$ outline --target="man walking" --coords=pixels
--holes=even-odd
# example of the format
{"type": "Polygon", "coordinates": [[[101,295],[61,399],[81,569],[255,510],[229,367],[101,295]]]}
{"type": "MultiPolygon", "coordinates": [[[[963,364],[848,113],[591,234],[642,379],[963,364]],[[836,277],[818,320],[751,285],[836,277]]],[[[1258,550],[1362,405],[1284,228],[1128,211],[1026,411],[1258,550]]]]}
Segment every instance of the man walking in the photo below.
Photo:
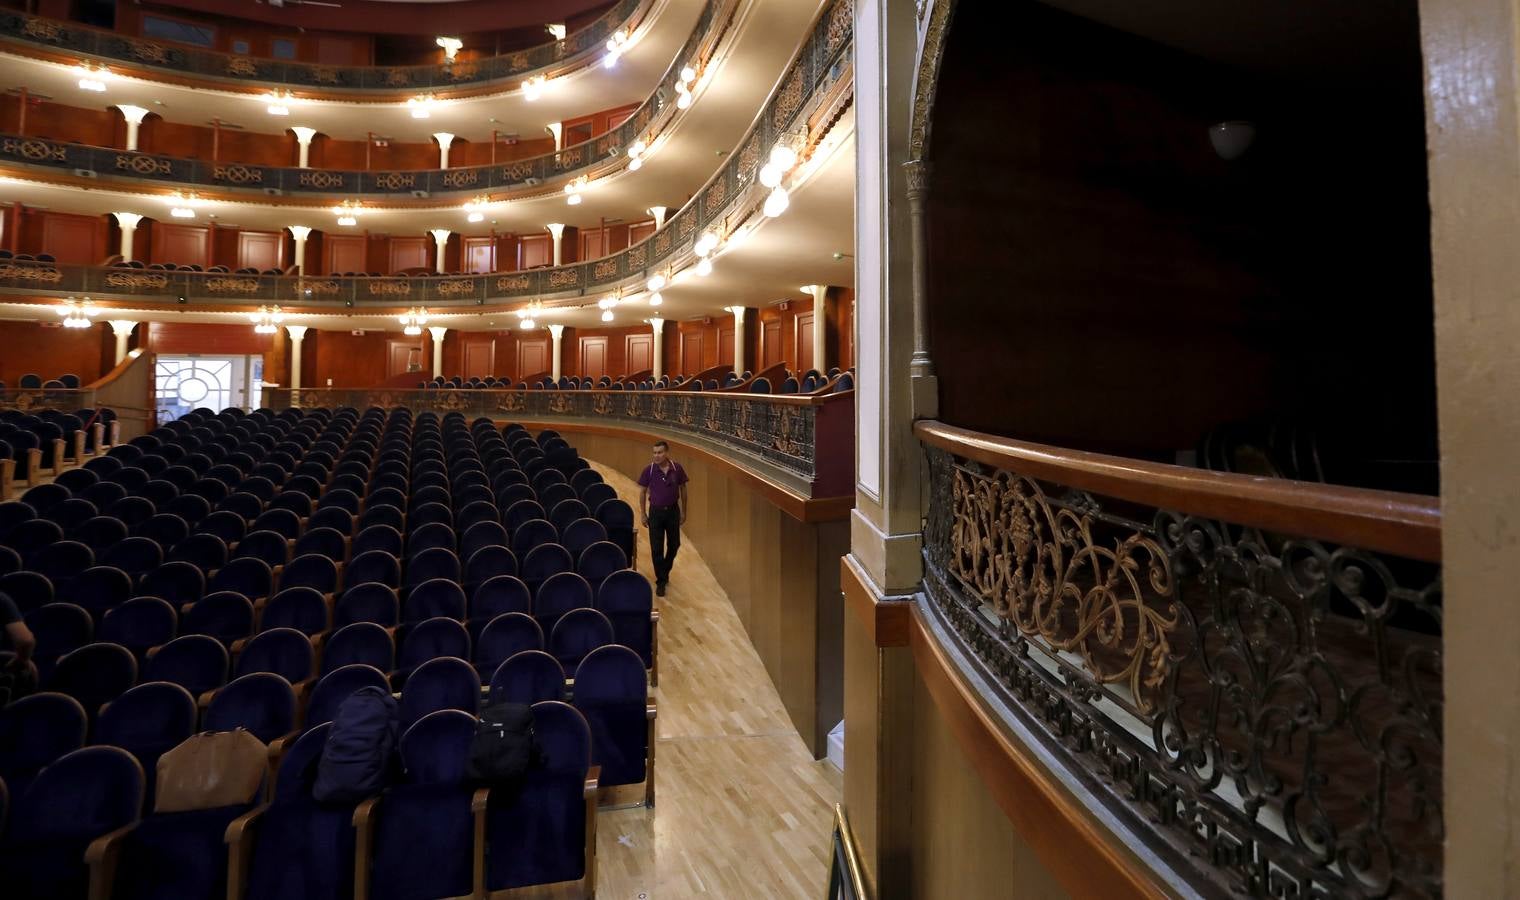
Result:
{"type": "Polygon", "coordinates": [[[680,528],[686,519],[687,499],[686,485],[688,478],[681,466],[669,458],[669,446],[664,440],[654,442],[652,462],[639,475],[641,522],[648,531],[652,562],[656,577],[656,592],[658,596],[665,596],[670,571],[680,544],[680,528]]]}

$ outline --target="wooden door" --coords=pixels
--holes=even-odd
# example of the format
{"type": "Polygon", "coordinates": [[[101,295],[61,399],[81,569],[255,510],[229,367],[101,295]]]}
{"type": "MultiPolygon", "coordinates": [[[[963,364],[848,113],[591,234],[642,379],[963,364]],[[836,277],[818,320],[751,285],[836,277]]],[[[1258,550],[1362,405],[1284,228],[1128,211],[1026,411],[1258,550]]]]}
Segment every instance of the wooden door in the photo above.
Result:
{"type": "Polygon", "coordinates": [[[761,322],[760,363],[756,370],[767,368],[784,360],[782,341],[782,327],[780,319],[761,322]]]}
{"type": "Polygon", "coordinates": [[[366,238],[362,235],[345,235],[323,234],[323,242],[325,273],[330,274],[349,272],[364,273],[368,271],[366,238]]]}
{"type": "Polygon", "coordinates": [[[411,339],[391,339],[387,341],[388,353],[387,378],[411,372],[417,374],[419,382],[432,376],[423,362],[421,339],[413,338],[411,339]]]}
{"type": "Polygon", "coordinates": [[[496,252],[495,239],[489,236],[463,237],[463,249],[465,260],[465,272],[473,274],[483,274],[495,272],[496,252]]]}
{"type": "Polygon", "coordinates": [[[467,336],[463,342],[463,378],[488,378],[494,373],[495,357],[495,338],[467,336]]]}
{"type": "Polygon", "coordinates": [[[518,269],[523,270],[551,265],[553,260],[552,245],[552,238],[547,234],[523,235],[519,240],[518,251],[518,269]]]}
{"type": "Polygon", "coordinates": [[[795,335],[796,359],[791,361],[793,369],[800,373],[812,368],[814,364],[813,312],[805,312],[798,315],[795,320],[795,335]]]}
{"type": "Polygon", "coordinates": [[[181,265],[195,265],[206,266],[210,256],[210,243],[209,230],[202,226],[190,226],[159,222],[154,224],[151,245],[151,262],[158,263],[171,262],[181,265]]]}
{"type": "Polygon", "coordinates": [[[552,370],[549,361],[549,339],[545,337],[519,339],[517,346],[518,350],[516,377],[521,379],[529,375],[552,370]]]}
{"type": "Polygon", "coordinates": [[[681,333],[679,369],[681,375],[693,375],[705,368],[704,361],[704,336],[701,330],[681,333]]]}
{"type": "Polygon", "coordinates": [[[653,359],[654,335],[650,334],[630,334],[626,336],[626,366],[628,374],[653,369],[653,359]]]}
{"type": "Polygon", "coordinates": [[[583,230],[580,234],[580,260],[598,259],[607,254],[605,238],[606,234],[602,228],[583,230]]]}
{"type": "Polygon", "coordinates": [[[237,268],[253,267],[261,272],[270,269],[283,268],[283,234],[278,232],[238,231],[237,268]]]}
{"type": "Polygon", "coordinates": [[[430,238],[420,237],[393,237],[389,240],[389,266],[388,273],[395,273],[405,269],[429,266],[428,257],[432,242],[430,238]]]}
{"type": "Polygon", "coordinates": [[[731,325],[726,328],[719,328],[718,335],[717,361],[714,365],[722,365],[733,366],[735,361],[734,352],[734,330],[731,325]]]}
{"type": "Polygon", "coordinates": [[[607,362],[608,340],[606,336],[597,336],[593,337],[582,337],[579,341],[579,376],[598,379],[605,375],[612,374],[607,371],[607,362]]]}
{"type": "Polygon", "coordinates": [[[42,212],[41,216],[42,222],[42,242],[39,251],[53,255],[58,263],[90,266],[99,265],[104,257],[104,241],[105,223],[97,217],[48,212],[42,212]]]}
{"type": "Polygon", "coordinates": [[[656,230],[655,223],[651,220],[649,221],[633,223],[629,227],[629,245],[632,246],[654,235],[656,230]]]}

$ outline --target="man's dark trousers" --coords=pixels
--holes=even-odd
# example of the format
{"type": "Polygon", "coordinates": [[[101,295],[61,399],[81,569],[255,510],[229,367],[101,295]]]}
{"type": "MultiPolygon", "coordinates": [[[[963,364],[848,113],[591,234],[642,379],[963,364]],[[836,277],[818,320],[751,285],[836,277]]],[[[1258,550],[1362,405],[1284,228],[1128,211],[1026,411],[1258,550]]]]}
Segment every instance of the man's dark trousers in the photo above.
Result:
{"type": "Polygon", "coordinates": [[[648,513],[649,524],[648,528],[652,562],[658,584],[668,582],[670,571],[680,545],[680,514],[678,506],[651,508],[648,513]]]}

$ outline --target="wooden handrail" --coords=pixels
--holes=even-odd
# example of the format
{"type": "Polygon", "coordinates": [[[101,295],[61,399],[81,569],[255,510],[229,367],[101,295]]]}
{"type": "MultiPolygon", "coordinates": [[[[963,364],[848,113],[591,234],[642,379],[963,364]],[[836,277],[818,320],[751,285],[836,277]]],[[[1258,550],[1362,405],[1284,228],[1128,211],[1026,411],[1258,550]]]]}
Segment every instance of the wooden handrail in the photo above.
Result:
{"type": "Polygon", "coordinates": [[[1118,499],[1257,528],[1433,562],[1441,561],[1441,514],[1439,497],[1208,471],[1034,443],[982,433],[931,420],[919,420],[913,430],[923,443],[994,467],[1118,499]]]}

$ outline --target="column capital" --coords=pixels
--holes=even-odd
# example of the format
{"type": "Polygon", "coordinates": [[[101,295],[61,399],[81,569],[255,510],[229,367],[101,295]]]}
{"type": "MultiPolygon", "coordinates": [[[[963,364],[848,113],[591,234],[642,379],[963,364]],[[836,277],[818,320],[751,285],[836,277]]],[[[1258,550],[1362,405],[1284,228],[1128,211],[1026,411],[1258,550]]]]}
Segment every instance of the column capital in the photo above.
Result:
{"type": "Polygon", "coordinates": [[[456,136],[454,134],[445,132],[432,133],[431,137],[443,148],[447,149],[456,136]]]}
{"type": "Polygon", "coordinates": [[[558,240],[562,237],[563,230],[566,226],[562,223],[550,223],[546,225],[546,227],[554,239],[558,240]]]}
{"type": "Polygon", "coordinates": [[[295,241],[300,242],[306,241],[313,229],[310,226],[296,225],[286,226],[292,235],[295,241]]]}
{"type": "Polygon", "coordinates": [[[927,190],[929,177],[933,168],[927,160],[915,159],[902,164],[907,180],[907,195],[910,200],[918,200],[927,190]]]}
{"type": "Polygon", "coordinates": [[[435,342],[442,342],[448,330],[447,326],[429,326],[427,329],[435,342]]]}
{"type": "Polygon", "coordinates": [[[663,318],[656,316],[657,317],[652,317],[647,320],[651,326],[654,334],[658,335],[662,334],[663,328],[665,321],[663,318]]]}
{"type": "Polygon", "coordinates": [[[127,121],[133,124],[140,124],[143,120],[150,110],[142,107],[128,104],[119,104],[114,107],[119,110],[127,121]]]}
{"type": "Polygon", "coordinates": [[[290,129],[295,135],[299,143],[308,145],[317,133],[316,129],[304,126],[293,126],[290,129]]]}
{"type": "Polygon", "coordinates": [[[141,214],[125,212],[113,212],[112,214],[116,219],[120,227],[125,230],[131,230],[135,229],[144,216],[141,214]]]}
{"type": "Polygon", "coordinates": [[[563,331],[565,327],[563,324],[555,323],[546,326],[550,333],[553,340],[558,341],[562,338],[563,331]]]}
{"type": "Polygon", "coordinates": [[[108,320],[107,322],[111,327],[114,335],[121,337],[129,336],[138,322],[131,320],[108,320]]]}
{"type": "Polygon", "coordinates": [[[284,327],[293,343],[299,343],[303,340],[309,326],[303,325],[285,325],[284,327]]]}
{"type": "Polygon", "coordinates": [[[435,228],[428,231],[436,243],[442,243],[446,242],[452,233],[449,229],[439,228],[435,228]]]}

